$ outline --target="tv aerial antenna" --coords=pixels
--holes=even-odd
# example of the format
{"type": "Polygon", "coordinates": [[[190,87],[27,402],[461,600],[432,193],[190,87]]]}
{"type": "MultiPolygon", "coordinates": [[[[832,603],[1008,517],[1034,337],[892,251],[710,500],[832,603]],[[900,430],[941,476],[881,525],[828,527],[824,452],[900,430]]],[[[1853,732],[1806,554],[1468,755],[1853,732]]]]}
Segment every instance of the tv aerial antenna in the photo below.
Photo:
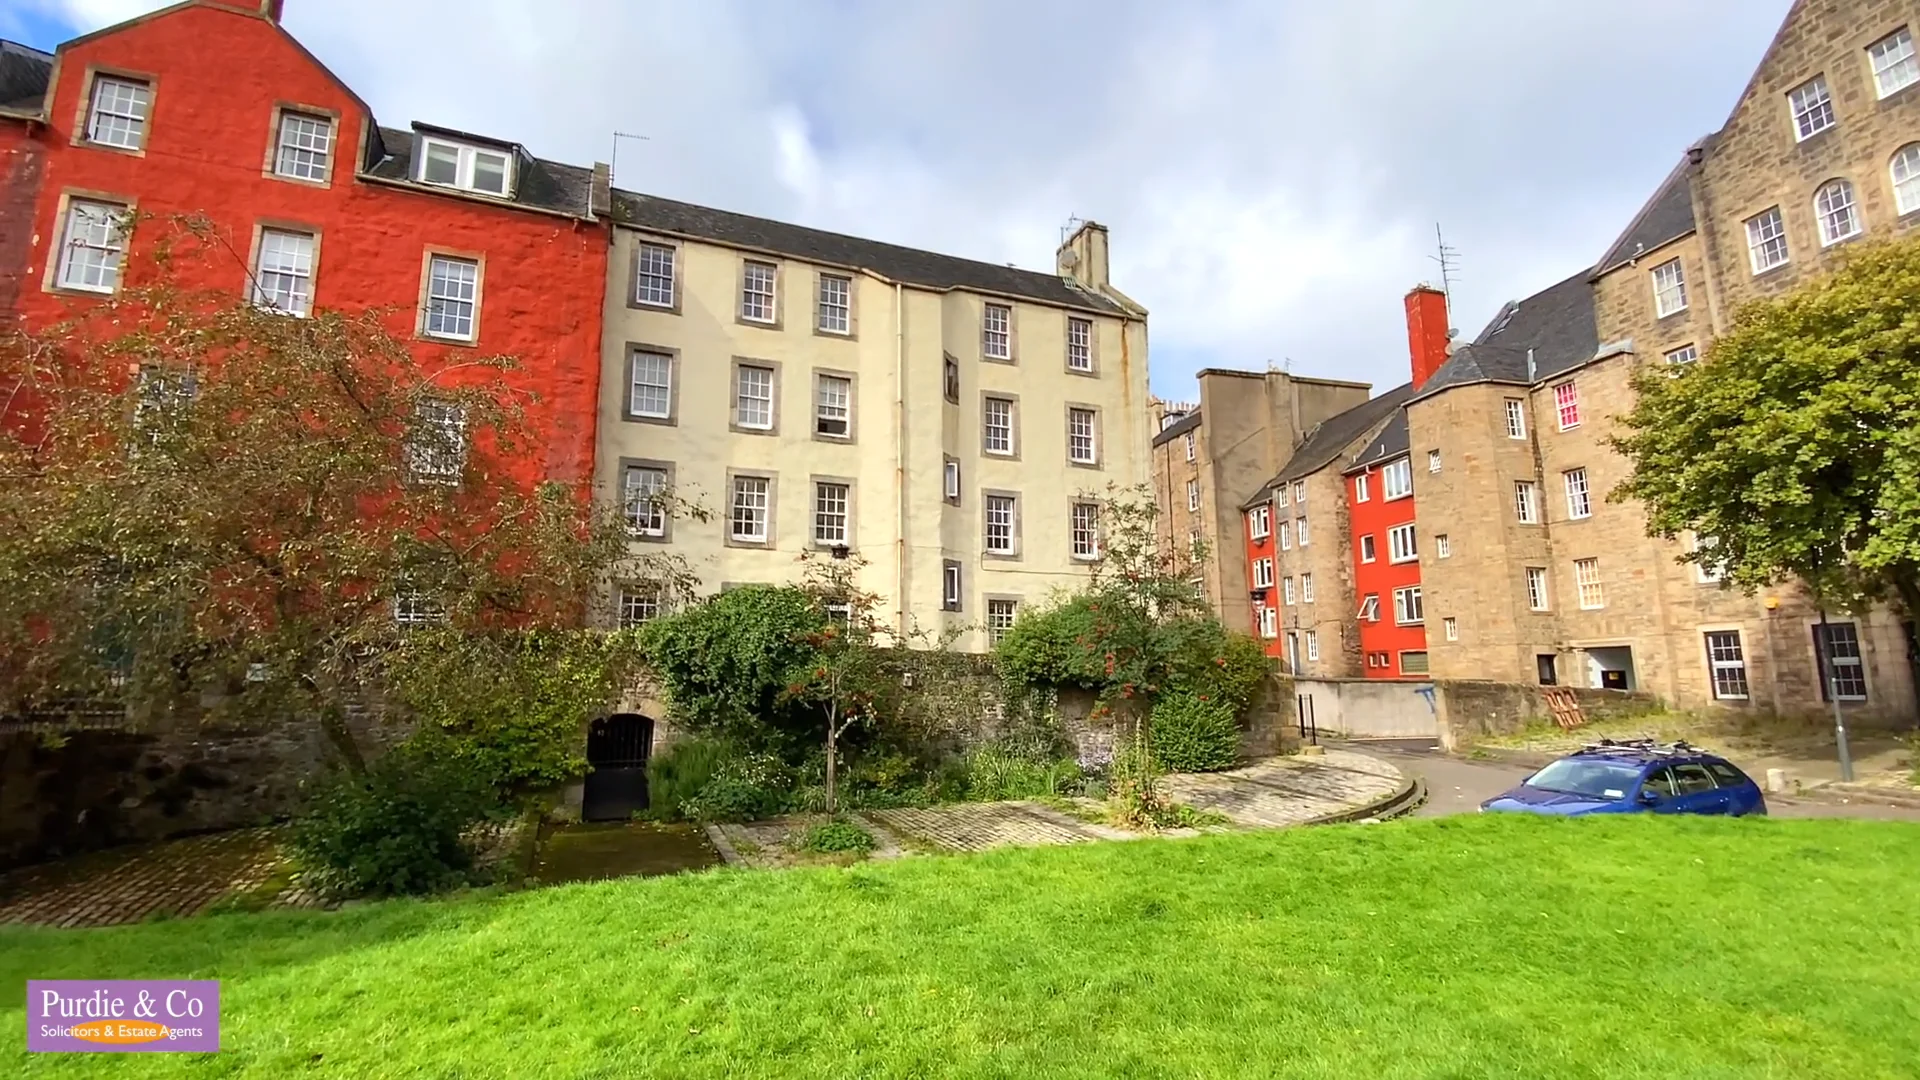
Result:
{"type": "Polygon", "coordinates": [[[617,158],[621,140],[650,141],[650,136],[623,132],[615,130],[612,137],[612,153],[610,157],[609,168],[610,182],[617,182],[617,158]]]}
{"type": "Polygon", "coordinates": [[[1442,289],[1447,301],[1449,319],[1451,323],[1451,303],[1454,286],[1459,279],[1460,254],[1458,249],[1446,243],[1441,225],[1436,222],[1436,254],[1428,257],[1439,265],[1442,289]]]}

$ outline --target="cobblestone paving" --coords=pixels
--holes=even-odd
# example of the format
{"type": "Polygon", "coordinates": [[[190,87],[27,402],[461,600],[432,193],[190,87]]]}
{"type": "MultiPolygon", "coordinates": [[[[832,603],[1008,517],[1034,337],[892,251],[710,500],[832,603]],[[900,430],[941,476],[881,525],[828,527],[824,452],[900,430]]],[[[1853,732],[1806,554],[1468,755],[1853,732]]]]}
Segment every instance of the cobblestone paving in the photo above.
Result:
{"type": "Polygon", "coordinates": [[[1178,774],[1163,780],[1163,791],[1175,801],[1224,814],[1236,824],[1248,827],[1287,827],[1358,808],[1393,795],[1406,781],[1395,765],[1361,753],[1329,749],[1324,755],[1272,758],[1242,768],[1215,774],[1178,774]]]}
{"type": "MultiPolygon", "coordinates": [[[[27,923],[66,927],[101,926],[133,922],[160,915],[183,916],[198,913],[225,896],[262,888],[282,865],[274,828],[254,828],[94,853],[41,866],[27,867],[0,877],[0,923],[27,923]]],[[[277,902],[287,906],[313,906],[314,899],[290,890],[277,902]]]]}

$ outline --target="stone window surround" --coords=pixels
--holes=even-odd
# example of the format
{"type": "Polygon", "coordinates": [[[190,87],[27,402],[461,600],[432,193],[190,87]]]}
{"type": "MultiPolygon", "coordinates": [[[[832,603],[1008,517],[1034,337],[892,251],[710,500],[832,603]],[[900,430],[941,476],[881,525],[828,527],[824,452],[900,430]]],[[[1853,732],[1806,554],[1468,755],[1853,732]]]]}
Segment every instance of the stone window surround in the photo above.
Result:
{"type": "Polygon", "coordinates": [[[1018,366],[1020,355],[1019,306],[1009,300],[983,298],[980,306],[976,342],[982,362],[1018,366]],[[989,307],[998,307],[1007,310],[1008,355],[1004,357],[989,356],[985,350],[986,312],[989,307]]]}
{"type": "Polygon", "coordinates": [[[981,405],[980,438],[980,453],[989,460],[1021,461],[1023,452],[1023,440],[1021,436],[1021,411],[1019,395],[1010,391],[994,390],[982,390],[980,396],[981,405]],[[988,450],[986,440],[986,404],[989,399],[1000,400],[1010,403],[1009,418],[1009,428],[1010,450],[1006,452],[988,450]]]}
{"type": "MultiPolygon", "coordinates": [[[[657,469],[666,474],[666,491],[669,495],[674,491],[677,480],[677,466],[675,462],[654,459],[619,457],[615,483],[624,518],[626,490],[626,477],[630,468],[657,469]]],[[[664,511],[661,535],[650,535],[628,531],[628,538],[631,542],[663,544],[672,542],[675,517],[670,511],[664,511]]],[[[729,498],[732,491],[729,485],[729,498]]]]}
{"type": "MultiPolygon", "coordinates": [[[[761,329],[779,331],[784,329],[784,306],[786,298],[785,261],[763,256],[743,255],[738,259],[734,282],[736,297],[733,307],[735,324],[761,329]],[[771,268],[773,272],[773,317],[770,321],[748,318],[745,313],[745,281],[748,265],[757,265],[771,268]]],[[[676,298],[680,291],[676,286],[676,298]]]]}
{"type": "Polygon", "coordinates": [[[264,233],[268,231],[305,235],[311,239],[311,269],[308,277],[309,297],[308,313],[296,317],[311,317],[317,309],[323,233],[319,226],[288,219],[264,218],[255,221],[249,250],[248,281],[244,292],[250,303],[256,299],[260,270],[260,259],[264,233]]]}
{"type": "Polygon", "coordinates": [[[859,387],[858,373],[850,370],[817,367],[812,369],[809,387],[808,429],[814,441],[835,444],[854,444],[858,442],[859,409],[858,405],[859,387]],[[847,402],[847,434],[843,436],[824,434],[818,431],[819,389],[822,377],[845,379],[848,385],[847,402]]]}
{"type": "Polygon", "coordinates": [[[1020,492],[1007,489],[983,488],[980,493],[980,542],[983,559],[998,561],[1022,561],[1024,553],[1024,536],[1023,532],[1024,500],[1020,492]],[[988,497],[1008,498],[1012,500],[1011,551],[995,551],[988,548],[986,542],[988,497]]]}
{"type": "MultiPolygon", "coordinates": [[[[820,550],[829,550],[836,546],[844,546],[852,550],[857,550],[856,540],[858,480],[851,477],[817,474],[813,474],[809,476],[808,491],[809,500],[807,530],[808,546],[820,550]],[[821,484],[843,485],[846,489],[846,538],[841,542],[822,541],[817,538],[816,522],[819,488],[821,484]]],[[[771,511],[770,507],[769,534],[771,538],[771,511]]]]}
{"type": "Polygon", "coordinates": [[[997,602],[1012,604],[1013,619],[1017,621],[1024,604],[1023,598],[1014,594],[998,593],[986,593],[981,596],[983,614],[982,627],[985,631],[989,641],[995,640],[995,633],[990,624],[988,617],[991,611],[991,605],[997,602]]]}
{"type": "MultiPolygon", "coordinates": [[[[1838,699],[1842,706],[1866,704],[1872,695],[1871,669],[1868,663],[1869,650],[1868,640],[1856,618],[1828,619],[1828,625],[1836,628],[1847,627],[1852,632],[1856,653],[1852,663],[1844,663],[1835,667],[1851,667],[1857,670],[1865,692],[1857,695],[1840,695],[1838,699]]],[[[1821,653],[1820,629],[1821,623],[1818,617],[1810,617],[1802,620],[1808,631],[1804,639],[1811,669],[1820,681],[1821,702],[1830,706],[1834,698],[1829,693],[1826,659],[1821,653]]]]}
{"type": "Polygon", "coordinates": [[[1664,319],[1685,313],[1690,307],[1684,261],[1680,255],[1674,257],[1648,270],[1650,288],[1654,299],[1654,312],[1656,319],[1664,319]],[[1664,307],[1661,275],[1670,268],[1674,271],[1670,290],[1676,294],[1676,301],[1672,307],[1664,307]]]}
{"type": "Polygon", "coordinates": [[[122,247],[119,274],[124,277],[133,237],[137,224],[137,199],[96,189],[63,188],[58,201],[55,223],[57,238],[55,248],[49,251],[41,291],[60,295],[96,297],[113,294],[95,290],[70,287],[59,283],[61,260],[60,250],[65,247],[72,201],[97,202],[122,206],[130,220],[120,239],[122,247]]]}
{"type": "Polygon", "coordinates": [[[777,548],[778,474],[776,470],[727,468],[725,472],[726,503],[721,524],[723,543],[728,547],[756,550],[773,550],[777,548]],[[766,480],[768,492],[766,514],[765,541],[755,541],[736,538],[733,533],[732,517],[736,478],[757,478],[766,480]]]}
{"type": "Polygon", "coordinates": [[[956,456],[943,453],[942,488],[943,501],[949,505],[958,507],[962,504],[963,476],[960,459],[956,456]],[[953,483],[948,483],[948,476],[953,477],[953,483]]]}
{"type": "MultiPolygon", "coordinates": [[[[816,268],[813,273],[813,308],[811,321],[813,333],[817,336],[836,340],[857,341],[859,328],[858,279],[854,274],[844,271],[816,268]],[[819,312],[823,282],[829,278],[844,280],[847,286],[847,328],[844,332],[822,328],[819,312]]],[[[776,287],[776,306],[779,299],[776,287]]]]}
{"type": "Polygon", "coordinates": [[[1704,679],[1710,698],[1719,704],[1743,706],[1750,704],[1754,699],[1752,688],[1752,667],[1749,653],[1750,643],[1744,627],[1737,624],[1705,624],[1697,627],[1696,632],[1701,647],[1700,658],[1702,662],[1704,679]],[[1715,664],[1709,643],[1709,636],[1718,634],[1734,634],[1741,652],[1739,667],[1743,680],[1747,685],[1747,695],[1738,697],[1730,696],[1723,697],[1719,694],[1715,678],[1715,664]]]}
{"type": "Polygon", "coordinates": [[[1065,372],[1071,375],[1084,378],[1099,378],[1102,369],[1099,336],[1100,324],[1090,315],[1069,313],[1064,314],[1063,329],[1063,348],[1062,361],[1065,372]],[[1089,367],[1085,369],[1076,368],[1071,365],[1071,351],[1072,329],[1075,322],[1085,322],[1088,332],[1088,349],[1089,367]]]}
{"type": "Polygon", "coordinates": [[[950,559],[942,559],[942,611],[961,612],[964,606],[964,565],[960,560],[950,559]],[[952,587],[948,588],[951,581],[952,587]]]}
{"type": "Polygon", "coordinates": [[[1102,555],[1103,539],[1101,505],[1098,500],[1085,497],[1075,497],[1068,500],[1067,528],[1069,543],[1069,558],[1071,562],[1082,563],[1098,561],[1102,555]],[[1093,551],[1088,554],[1081,554],[1073,551],[1076,512],[1083,507],[1092,509],[1093,551]]]}
{"type": "Polygon", "coordinates": [[[418,340],[459,348],[478,348],[480,341],[484,307],[484,295],[486,276],[486,256],[484,252],[459,249],[438,245],[426,245],[422,251],[420,281],[414,335],[418,340]],[[463,338],[430,334],[426,331],[432,264],[434,257],[470,262],[475,265],[475,276],[471,335],[463,338]]]}
{"type": "Polygon", "coordinates": [[[277,181],[321,189],[330,188],[339,168],[342,148],[350,144],[343,137],[343,119],[338,110],[316,105],[282,100],[274,103],[270,109],[266,152],[264,156],[262,176],[277,181]],[[282,123],[287,114],[327,120],[331,126],[331,138],[325,179],[315,180],[283,174],[277,171],[282,123]]]}
{"type": "Polygon", "coordinates": [[[728,430],[733,433],[752,436],[778,436],[781,427],[782,362],[734,355],[730,360],[728,379],[728,430]],[[769,425],[765,428],[742,425],[739,415],[739,376],[741,368],[755,368],[771,372],[769,410],[769,425]]]}
{"type": "Polygon", "coordinates": [[[634,233],[628,261],[628,276],[625,300],[626,307],[632,310],[680,315],[685,291],[684,244],[678,241],[643,233],[634,233]],[[645,246],[669,249],[673,278],[673,303],[665,306],[639,301],[638,294],[640,260],[645,246]]]}
{"type": "Polygon", "coordinates": [[[951,353],[943,351],[942,391],[944,399],[950,404],[959,405],[961,398],[961,373],[958,359],[951,353]]]}
{"type": "Polygon", "coordinates": [[[160,104],[160,76],[154,73],[110,65],[89,64],[85,70],[70,139],[70,145],[135,157],[144,157],[153,133],[156,115],[160,104]],[[145,83],[148,91],[148,105],[140,146],[129,148],[94,142],[89,138],[90,120],[94,99],[96,81],[102,77],[145,83]]]}
{"type": "MultiPolygon", "coordinates": [[[[1091,403],[1068,401],[1062,414],[1063,432],[1067,446],[1066,460],[1069,467],[1094,470],[1105,470],[1107,456],[1104,435],[1104,420],[1102,407],[1091,403]],[[1077,410],[1091,412],[1093,424],[1094,460],[1090,462],[1073,460],[1071,449],[1071,435],[1072,413],[1077,410]]],[[[1016,439],[1015,448],[1017,454],[1018,444],[1016,439]]]]}
{"type": "MultiPolygon", "coordinates": [[[[677,426],[679,415],[678,407],[682,372],[681,349],[627,340],[624,344],[625,356],[623,363],[624,377],[621,390],[621,420],[628,422],[655,424],[666,426],[677,426]],[[669,362],[668,397],[668,415],[664,417],[641,415],[632,412],[632,386],[635,356],[641,352],[668,357],[669,362]]],[[[731,399],[731,383],[728,391],[731,399]]],[[[729,400],[729,412],[733,408],[729,400]]]]}

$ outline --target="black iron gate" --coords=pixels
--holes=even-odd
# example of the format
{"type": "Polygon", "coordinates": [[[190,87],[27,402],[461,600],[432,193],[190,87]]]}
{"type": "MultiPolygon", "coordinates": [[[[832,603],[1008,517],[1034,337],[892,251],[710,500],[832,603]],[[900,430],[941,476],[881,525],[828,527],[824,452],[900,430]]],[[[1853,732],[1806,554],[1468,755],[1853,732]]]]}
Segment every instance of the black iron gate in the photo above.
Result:
{"type": "Polygon", "coordinates": [[[648,806],[647,767],[653,737],[653,720],[635,714],[617,714],[593,722],[588,731],[587,758],[591,770],[585,779],[582,810],[583,820],[623,820],[648,806]]]}

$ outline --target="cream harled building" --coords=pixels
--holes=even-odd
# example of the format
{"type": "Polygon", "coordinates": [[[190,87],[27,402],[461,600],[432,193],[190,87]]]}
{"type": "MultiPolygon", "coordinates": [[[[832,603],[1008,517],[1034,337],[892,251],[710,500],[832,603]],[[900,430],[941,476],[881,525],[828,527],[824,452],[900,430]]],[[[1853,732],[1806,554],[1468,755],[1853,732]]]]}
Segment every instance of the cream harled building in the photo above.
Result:
{"type": "MultiPolygon", "coordinates": [[[[617,190],[604,326],[596,478],[601,494],[627,503],[636,544],[661,544],[690,561],[706,594],[745,584],[793,581],[801,552],[844,548],[865,560],[863,587],[882,597],[881,621],[904,630],[963,630],[958,647],[983,651],[1023,608],[1082,582],[1100,549],[1098,497],[1148,480],[1147,312],[1108,283],[1108,231],[1091,221],[1078,226],[1058,251],[1056,274],[982,263],[617,190]],[[656,513],[645,495],[663,489],[707,508],[710,521],[656,513]]],[[[658,613],[651,595],[623,588],[613,598],[615,620],[630,623],[658,613]]]]}

